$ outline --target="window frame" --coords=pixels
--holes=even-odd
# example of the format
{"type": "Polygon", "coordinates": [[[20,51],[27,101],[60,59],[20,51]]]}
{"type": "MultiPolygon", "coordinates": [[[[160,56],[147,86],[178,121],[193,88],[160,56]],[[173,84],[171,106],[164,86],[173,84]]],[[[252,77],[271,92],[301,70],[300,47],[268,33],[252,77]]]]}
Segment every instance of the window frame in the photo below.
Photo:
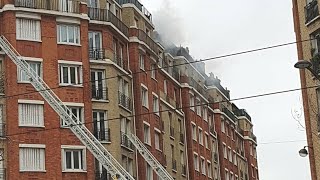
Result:
{"type": "MultiPolygon", "coordinates": [[[[45,167],[46,161],[46,151],[45,153],[46,146],[43,144],[19,144],[19,172],[46,172],[46,165],[45,167]],[[40,160],[42,164],[41,163],[43,169],[23,169],[22,166],[22,161],[24,160],[20,159],[24,157],[22,154],[22,149],[35,149],[40,150],[39,153],[40,153],[39,156],[44,156],[40,160]]],[[[30,163],[26,162],[24,163],[28,163],[28,164],[30,163]]]]}
{"type": "MultiPolygon", "coordinates": [[[[61,145],[62,161],[61,159],[62,167],[62,172],[85,172],[87,171],[86,162],[86,150],[85,146],[77,146],[65,145],[61,145]],[[79,165],[79,169],[74,169],[74,167],[71,169],[67,169],[66,152],[66,151],[70,152],[70,151],[72,152],[72,156],[71,157],[72,159],[74,152],[74,151],[83,152],[81,153],[83,154],[79,153],[79,157],[82,155],[81,159],[79,159],[79,165]],[[82,165],[81,162],[81,161],[80,160],[82,160],[82,165]],[[81,166],[81,169],[80,167],[81,166]]],[[[72,161],[74,161],[71,159],[71,164],[73,167],[74,165],[74,164],[72,165],[72,161]]]]}
{"type": "Polygon", "coordinates": [[[57,23],[57,42],[58,44],[73,45],[81,45],[80,25],[78,24],[61,23],[57,23]],[[70,28],[73,27],[73,34],[74,42],[70,42],[70,37],[69,32],[70,34],[69,28],[70,28]],[[62,27],[65,27],[66,29],[66,34],[65,32],[66,38],[66,42],[65,42],[61,39],[64,37],[62,37],[64,33],[62,31],[62,27]]]}
{"type": "Polygon", "coordinates": [[[63,63],[60,60],[59,65],[59,85],[62,86],[68,86],[83,87],[83,69],[82,62],[78,62],[74,63],[70,62],[71,63],[63,63]],[[64,82],[64,68],[67,68],[67,78],[68,78],[67,82],[64,82]],[[74,74],[75,72],[74,77],[75,83],[72,83],[72,77],[71,68],[75,68],[74,71],[75,69],[74,74]]]}
{"type": "MultiPolygon", "coordinates": [[[[21,17],[21,15],[19,15],[16,19],[16,38],[17,40],[32,41],[41,42],[41,23],[40,18],[31,18],[21,17]],[[26,27],[23,26],[23,22],[20,21],[27,20],[35,22],[35,27],[32,28],[35,28],[34,35],[34,39],[29,37],[20,37],[22,36],[21,32],[23,31],[26,32],[25,29],[26,27]],[[22,29],[17,29],[20,27],[22,29]]],[[[29,31],[32,32],[32,30],[29,31]]]]}
{"type": "MultiPolygon", "coordinates": [[[[21,127],[32,127],[41,128],[45,127],[44,106],[44,101],[30,100],[25,100],[19,99],[18,102],[18,126],[21,127]],[[20,107],[23,107],[19,105],[31,105],[38,106],[42,107],[42,119],[38,119],[42,122],[41,123],[37,125],[38,124],[23,124],[21,119],[20,118],[20,113],[22,113],[20,107]]],[[[41,116],[41,114],[39,111],[38,114],[39,112],[41,116]]],[[[38,108],[37,110],[39,110],[38,108]]],[[[26,117],[25,115],[24,117],[26,117]]],[[[22,118],[22,115],[21,116],[22,118]]]]}
{"type": "MultiPolygon", "coordinates": [[[[38,58],[24,57],[20,57],[24,59],[25,59],[28,64],[29,64],[30,68],[34,70],[35,71],[36,71],[37,75],[42,78],[43,76],[43,66],[42,59],[38,58]],[[36,64],[38,69],[35,70],[32,68],[31,64],[36,64]]],[[[30,83],[30,80],[27,80],[21,78],[28,75],[18,66],[17,67],[17,82],[20,83],[30,83]]]]}

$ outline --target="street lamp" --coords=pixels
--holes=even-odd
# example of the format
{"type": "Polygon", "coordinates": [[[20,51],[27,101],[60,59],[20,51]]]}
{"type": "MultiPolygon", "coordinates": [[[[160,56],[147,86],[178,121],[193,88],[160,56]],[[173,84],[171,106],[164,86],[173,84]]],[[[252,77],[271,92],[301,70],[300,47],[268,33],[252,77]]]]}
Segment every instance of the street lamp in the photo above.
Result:
{"type": "Polygon", "coordinates": [[[311,62],[306,60],[299,60],[294,66],[295,68],[302,69],[308,69],[316,79],[320,80],[320,76],[318,72],[319,72],[318,62],[316,61],[312,61],[311,59],[311,62]]]}
{"type": "Polygon", "coordinates": [[[308,154],[308,152],[306,148],[307,147],[309,146],[304,146],[304,148],[300,150],[299,151],[299,155],[302,157],[306,157],[308,154]]]}

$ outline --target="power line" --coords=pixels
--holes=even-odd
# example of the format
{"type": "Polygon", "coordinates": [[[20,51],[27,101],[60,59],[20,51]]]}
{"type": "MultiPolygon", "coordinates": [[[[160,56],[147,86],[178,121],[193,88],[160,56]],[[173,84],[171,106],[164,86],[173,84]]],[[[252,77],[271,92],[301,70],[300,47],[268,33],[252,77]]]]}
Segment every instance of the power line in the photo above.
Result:
{"type": "MultiPolygon", "coordinates": [[[[123,118],[129,118],[147,115],[158,113],[168,112],[170,111],[181,110],[184,108],[189,108],[193,107],[211,105],[216,103],[220,103],[232,101],[237,101],[242,100],[255,98],[268,96],[282,94],[291,92],[298,91],[305,89],[315,88],[319,86],[308,86],[310,87],[299,88],[286,90],[273,92],[249,96],[237,98],[229,100],[224,100],[216,102],[206,103],[198,105],[188,106],[177,108],[175,108],[171,109],[145,113],[134,115],[120,117],[107,119],[103,120],[104,121],[112,121],[119,120],[123,118]]],[[[60,126],[58,127],[56,127],[47,129],[43,129],[25,132],[18,133],[12,134],[7,135],[7,137],[19,135],[34,133],[38,133],[39,132],[53,130],[59,129],[62,127],[60,126]]],[[[81,125],[92,124],[95,122],[94,121],[89,121],[91,122],[80,123],[76,125],[81,125]]],[[[66,127],[70,127],[70,125],[68,126],[63,126],[66,127]]]]}
{"type": "MultiPolygon", "coordinates": [[[[309,39],[298,41],[286,43],[275,45],[249,50],[239,52],[235,53],[232,53],[224,55],[207,58],[197,61],[183,63],[169,66],[161,67],[150,69],[143,70],[131,73],[126,73],[115,76],[108,77],[100,79],[87,81],[80,83],[74,84],[77,85],[82,85],[87,84],[98,81],[107,80],[117,78],[123,76],[133,75],[142,73],[149,72],[155,70],[163,69],[171,67],[175,67],[189,64],[193,64],[196,63],[209,61],[229,57],[246,54],[261,51],[276,48],[282,47],[294,44],[306,42],[313,40],[315,39],[310,38],[312,39],[309,39]]],[[[39,91],[34,91],[23,93],[15,94],[13,95],[0,97],[0,99],[7,98],[16,97],[16,96],[32,94],[35,93],[49,90],[53,90],[66,87],[68,86],[57,86],[55,87],[46,89],[39,91]]],[[[74,85],[70,85],[71,87],[74,85]]]]}
{"type": "Polygon", "coordinates": [[[301,142],[305,142],[308,140],[289,140],[285,141],[276,141],[266,142],[258,143],[258,145],[262,145],[275,144],[285,144],[290,143],[301,142]]]}

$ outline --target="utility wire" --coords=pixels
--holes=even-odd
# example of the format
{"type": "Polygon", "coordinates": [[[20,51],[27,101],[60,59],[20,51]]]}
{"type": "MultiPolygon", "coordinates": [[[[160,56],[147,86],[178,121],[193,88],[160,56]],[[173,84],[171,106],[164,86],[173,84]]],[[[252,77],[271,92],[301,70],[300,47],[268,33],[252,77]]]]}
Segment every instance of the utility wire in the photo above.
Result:
{"type": "Polygon", "coordinates": [[[308,140],[288,140],[286,141],[277,141],[265,142],[257,143],[260,145],[277,144],[284,144],[288,143],[301,142],[305,142],[308,140]]]}
{"type": "MultiPolygon", "coordinates": [[[[155,112],[151,112],[134,115],[127,116],[114,118],[108,118],[110,119],[101,120],[106,122],[108,121],[112,121],[119,120],[123,118],[129,118],[142,116],[147,115],[151,115],[151,114],[167,112],[171,111],[180,110],[184,108],[189,108],[193,107],[211,105],[216,103],[220,103],[232,101],[236,101],[255,98],[261,97],[274,95],[287,93],[291,92],[298,91],[305,89],[309,89],[319,87],[317,86],[308,86],[310,87],[299,88],[286,90],[273,92],[249,96],[237,98],[229,100],[224,100],[216,102],[206,103],[198,105],[188,106],[177,108],[170,109],[166,110],[163,110],[155,112]]],[[[60,129],[62,127],[60,126],[58,127],[50,128],[24,132],[12,134],[7,135],[7,137],[26,134],[32,133],[35,133],[52,130],[60,129]]],[[[88,121],[90,122],[80,123],[76,125],[81,125],[92,124],[95,122],[93,121],[88,121]]],[[[70,127],[74,125],[65,126],[63,127],[70,127]]]]}
{"type": "MultiPolygon", "coordinates": [[[[290,45],[295,44],[306,42],[313,40],[314,40],[314,38],[310,38],[312,39],[309,39],[298,41],[286,43],[275,45],[249,50],[219,56],[213,57],[208,58],[197,61],[189,62],[178,64],[173,65],[169,66],[161,67],[150,69],[143,70],[131,73],[126,73],[115,76],[108,77],[100,79],[87,81],[80,83],[74,84],[74,85],[70,85],[71,87],[75,85],[80,85],[88,84],[93,82],[111,79],[117,78],[123,76],[133,75],[141,73],[143,73],[155,70],[163,69],[171,67],[175,67],[184,65],[197,63],[200,62],[204,62],[229,57],[246,54],[261,51],[276,48],[282,47],[290,45]]],[[[32,94],[35,93],[50,90],[54,90],[56,89],[68,87],[69,86],[57,86],[55,87],[46,89],[39,91],[34,91],[16,94],[13,95],[0,97],[0,99],[16,97],[16,96],[32,94]]]]}

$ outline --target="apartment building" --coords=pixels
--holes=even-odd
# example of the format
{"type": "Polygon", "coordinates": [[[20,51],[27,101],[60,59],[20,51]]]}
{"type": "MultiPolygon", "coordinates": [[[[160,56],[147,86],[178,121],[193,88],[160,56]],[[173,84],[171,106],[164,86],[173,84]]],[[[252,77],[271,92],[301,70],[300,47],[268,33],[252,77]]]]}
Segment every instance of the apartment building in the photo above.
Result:
{"type": "MultiPolygon", "coordinates": [[[[251,118],[245,111],[238,108],[230,101],[229,91],[223,88],[218,79],[206,75],[204,63],[196,63],[186,48],[167,49],[152,37],[155,27],[152,21],[152,16],[140,2],[135,0],[91,0],[87,1],[69,0],[0,0],[0,35],[4,35],[30,65],[45,81],[70,109],[70,113],[76,116],[108,150],[122,166],[136,179],[147,180],[157,179],[157,175],[152,168],[137,151],[133,143],[124,135],[132,133],[137,135],[147,148],[175,179],[211,179],[215,180],[258,179],[258,169],[255,150],[257,141],[253,134],[251,118]],[[227,159],[224,153],[224,144],[227,152],[227,159]],[[216,103],[223,100],[227,102],[216,103]]],[[[47,179],[54,177],[58,179],[112,179],[108,173],[69,129],[44,99],[34,89],[25,73],[20,69],[0,50],[0,95],[6,98],[0,98],[0,156],[3,160],[0,164],[0,179],[28,179],[32,178],[47,179]]]]}
{"type": "MultiPolygon", "coordinates": [[[[297,43],[298,59],[301,60],[306,60],[312,63],[317,75],[318,74],[319,54],[319,34],[320,30],[319,7],[319,2],[316,0],[309,0],[303,1],[293,0],[293,7],[294,27],[296,35],[296,40],[301,43],[297,43]],[[310,41],[304,41],[309,39],[313,39],[310,41]]],[[[320,140],[318,135],[320,131],[319,120],[319,89],[310,88],[308,89],[302,89],[303,105],[304,107],[305,123],[307,139],[307,143],[309,155],[311,174],[312,179],[315,180],[320,178],[320,158],[318,154],[320,154],[320,140]]],[[[318,80],[312,75],[310,71],[301,68],[300,72],[301,88],[315,86],[319,85],[318,80]]]]}

